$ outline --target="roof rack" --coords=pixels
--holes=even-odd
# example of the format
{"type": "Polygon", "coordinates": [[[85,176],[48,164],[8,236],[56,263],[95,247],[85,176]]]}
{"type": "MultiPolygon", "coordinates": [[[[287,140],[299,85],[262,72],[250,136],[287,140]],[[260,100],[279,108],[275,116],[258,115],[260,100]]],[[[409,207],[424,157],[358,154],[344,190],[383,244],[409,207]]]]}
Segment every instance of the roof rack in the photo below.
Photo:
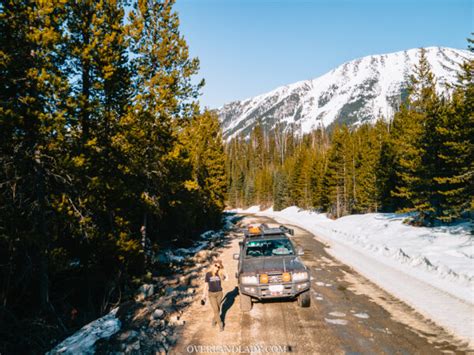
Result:
{"type": "Polygon", "coordinates": [[[294,229],[289,228],[283,225],[278,226],[280,227],[275,228],[271,228],[267,225],[265,224],[261,224],[257,226],[255,225],[251,225],[247,228],[243,230],[245,238],[254,237],[261,237],[269,235],[276,235],[284,233],[293,236],[294,234],[294,229]]]}

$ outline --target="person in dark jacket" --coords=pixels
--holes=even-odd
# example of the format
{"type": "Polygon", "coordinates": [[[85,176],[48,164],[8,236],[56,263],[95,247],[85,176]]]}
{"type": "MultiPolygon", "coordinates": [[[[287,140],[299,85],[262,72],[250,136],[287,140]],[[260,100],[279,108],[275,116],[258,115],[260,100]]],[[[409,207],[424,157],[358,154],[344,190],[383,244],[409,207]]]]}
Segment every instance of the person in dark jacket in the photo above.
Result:
{"type": "Polygon", "coordinates": [[[227,276],[224,270],[223,264],[221,260],[216,260],[212,265],[210,269],[205,276],[205,282],[203,298],[204,302],[208,299],[213,312],[213,316],[212,325],[219,324],[220,330],[223,331],[224,327],[220,314],[221,308],[221,304],[223,297],[222,281],[227,280],[227,276]]]}

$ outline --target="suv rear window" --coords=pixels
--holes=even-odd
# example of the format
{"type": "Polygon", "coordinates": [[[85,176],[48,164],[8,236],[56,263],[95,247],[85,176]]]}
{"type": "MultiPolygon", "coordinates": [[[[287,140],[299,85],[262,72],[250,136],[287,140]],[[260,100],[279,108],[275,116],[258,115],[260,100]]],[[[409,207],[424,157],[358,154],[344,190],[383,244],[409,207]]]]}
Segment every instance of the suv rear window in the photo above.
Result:
{"type": "Polygon", "coordinates": [[[247,243],[246,253],[246,257],[256,257],[269,256],[290,255],[294,255],[293,247],[289,239],[267,239],[265,240],[252,240],[247,243]]]}

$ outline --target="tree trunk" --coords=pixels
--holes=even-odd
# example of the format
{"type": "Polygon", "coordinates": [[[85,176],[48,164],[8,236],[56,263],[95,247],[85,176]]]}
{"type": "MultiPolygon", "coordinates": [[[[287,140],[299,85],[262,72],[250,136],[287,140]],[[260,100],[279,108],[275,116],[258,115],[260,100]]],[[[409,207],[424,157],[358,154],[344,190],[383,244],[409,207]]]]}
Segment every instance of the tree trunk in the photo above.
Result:
{"type": "MultiPolygon", "coordinates": [[[[82,132],[82,136],[83,144],[85,144],[89,138],[90,128],[90,101],[91,79],[91,64],[89,58],[82,57],[81,60],[82,71],[81,73],[82,85],[81,92],[82,96],[81,98],[82,102],[81,104],[82,110],[80,114],[81,120],[82,132]]],[[[83,45],[85,49],[90,43],[90,39],[89,26],[85,26],[82,35],[83,45]]],[[[85,17],[88,25],[91,25],[93,13],[86,8],[85,10],[87,13],[85,17]]]]}
{"type": "Polygon", "coordinates": [[[40,246],[39,253],[39,299],[42,310],[49,310],[50,306],[49,297],[49,287],[48,264],[48,239],[45,216],[45,201],[44,172],[41,159],[41,152],[36,148],[34,159],[36,167],[36,183],[37,215],[38,231],[40,236],[39,245],[40,246]]]}
{"type": "Polygon", "coordinates": [[[90,86],[90,67],[88,61],[83,61],[82,76],[82,97],[83,103],[81,115],[82,135],[82,139],[84,144],[86,143],[89,137],[89,108],[90,86]]]}
{"type": "Polygon", "coordinates": [[[152,253],[151,242],[147,235],[148,217],[148,213],[144,211],[143,218],[143,225],[142,225],[140,230],[142,237],[141,244],[142,244],[144,259],[144,269],[147,270],[153,257],[152,253]]]}

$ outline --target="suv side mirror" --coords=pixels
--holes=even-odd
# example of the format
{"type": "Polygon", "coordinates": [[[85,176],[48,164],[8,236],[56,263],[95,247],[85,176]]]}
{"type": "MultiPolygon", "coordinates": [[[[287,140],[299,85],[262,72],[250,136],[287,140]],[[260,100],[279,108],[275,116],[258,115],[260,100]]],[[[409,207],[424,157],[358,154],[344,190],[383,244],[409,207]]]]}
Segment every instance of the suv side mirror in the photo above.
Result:
{"type": "Polygon", "coordinates": [[[304,255],[304,252],[303,248],[299,247],[298,247],[297,251],[297,255],[300,256],[304,255]]]}
{"type": "Polygon", "coordinates": [[[236,253],[237,254],[233,254],[233,259],[235,260],[239,260],[239,258],[240,254],[236,253]]]}

